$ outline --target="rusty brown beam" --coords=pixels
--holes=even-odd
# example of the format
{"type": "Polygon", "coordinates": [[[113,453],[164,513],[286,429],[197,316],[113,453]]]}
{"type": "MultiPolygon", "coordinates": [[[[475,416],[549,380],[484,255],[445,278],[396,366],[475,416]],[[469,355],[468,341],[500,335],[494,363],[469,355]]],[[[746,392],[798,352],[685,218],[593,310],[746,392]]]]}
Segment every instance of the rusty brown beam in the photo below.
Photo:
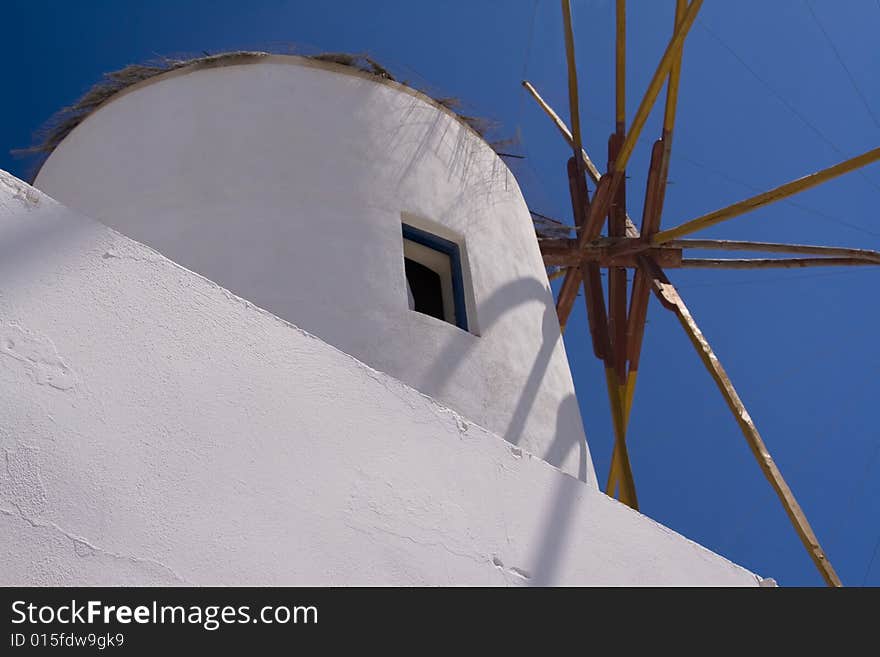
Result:
{"type": "MultiPolygon", "coordinates": [[[[614,425],[615,439],[612,459],[617,465],[614,484],[609,483],[610,493],[618,492],[618,500],[638,510],[638,502],[632,470],[626,443],[627,417],[626,403],[627,349],[627,271],[625,267],[611,266],[608,270],[609,332],[612,352],[606,362],[606,380],[614,425]]],[[[622,182],[618,187],[613,201],[609,209],[608,224],[608,234],[613,239],[625,238],[626,232],[626,187],[625,172],[621,171],[622,182]]],[[[610,136],[608,147],[609,169],[615,161],[625,138],[624,120],[617,120],[617,132],[610,136]]],[[[618,18],[623,12],[623,8],[618,5],[618,18]]],[[[612,476],[609,472],[609,482],[612,476]]]]}
{"type": "MultiPolygon", "coordinates": [[[[565,332],[567,321],[574,304],[582,279],[582,275],[580,267],[582,261],[572,261],[565,270],[563,282],[557,297],[556,309],[561,333],[565,332]]],[[[572,209],[577,229],[581,229],[587,201],[586,194],[586,189],[581,187],[577,182],[578,178],[583,178],[574,162],[574,157],[567,162],[567,172],[569,183],[572,209]]]]}
{"type": "Polygon", "coordinates": [[[782,185],[762,193],[686,222],[676,227],[659,232],[650,237],[653,244],[659,244],[680,238],[697,231],[713,226],[783,199],[880,160],[880,146],[820,171],[782,185]]]}
{"type": "MultiPolygon", "coordinates": [[[[671,154],[672,138],[677,106],[683,46],[681,46],[673,60],[669,74],[661,138],[653,145],[646,189],[641,234],[647,237],[659,230],[665,198],[671,154]]],[[[623,392],[625,418],[624,432],[628,425],[637,380],[640,357],[646,324],[649,299],[649,288],[647,278],[641,270],[637,270],[634,279],[627,320],[626,335],[626,357],[628,366],[623,392]]],[[[610,463],[607,491],[613,491],[619,480],[621,472],[620,463],[615,452],[610,463]]],[[[677,0],[674,18],[674,32],[679,31],[687,9],[687,0],[677,0]]]]}
{"type": "Polygon", "coordinates": [[[615,105],[615,113],[616,131],[620,134],[624,134],[626,115],[625,109],[626,55],[626,5],[625,0],[616,0],[616,32],[615,55],[615,86],[616,90],[615,105]]]}
{"type": "Polygon", "coordinates": [[[615,437],[614,446],[615,457],[620,466],[620,501],[638,510],[638,503],[630,461],[625,446],[625,433],[623,407],[623,400],[614,374],[612,344],[608,329],[608,322],[599,267],[594,262],[581,267],[589,326],[595,354],[605,364],[606,383],[615,437]]]}
{"type": "Polygon", "coordinates": [[[583,162],[579,161],[576,157],[571,157],[567,163],[567,173],[572,210],[576,226],[576,231],[582,231],[589,208],[590,203],[583,166],[583,162]]]}
{"type": "MultiPolygon", "coordinates": [[[[611,267],[634,268],[638,266],[638,255],[630,254],[618,256],[613,253],[610,246],[592,245],[583,251],[578,250],[573,239],[547,239],[539,242],[544,264],[548,266],[567,267],[576,266],[583,262],[594,262],[603,268],[611,267]]],[[[651,247],[645,253],[656,260],[665,268],[681,268],[682,250],[674,248],[664,248],[651,247]]]]}
{"type": "Polygon", "coordinates": [[[611,204],[624,177],[622,173],[615,171],[604,175],[599,182],[583,229],[578,236],[580,249],[586,248],[589,242],[598,237],[609,211],[611,204]]]}
{"type": "MultiPolygon", "coordinates": [[[[570,147],[574,147],[574,141],[572,133],[558,115],[546,102],[531,83],[527,81],[522,81],[523,85],[536,101],[544,112],[549,116],[558,130],[570,147]]],[[[594,163],[583,148],[581,148],[581,156],[583,160],[586,172],[594,183],[598,185],[602,177],[602,175],[594,163]]],[[[639,237],[639,232],[628,216],[626,217],[627,229],[627,237],[639,237]]]]}
{"type": "Polygon", "coordinates": [[[627,353],[628,363],[627,386],[625,397],[625,404],[628,416],[631,407],[640,361],[640,357],[645,330],[650,292],[649,280],[640,267],[635,273],[630,300],[630,305],[627,326],[627,353]]]}
{"type": "MultiPolygon", "coordinates": [[[[648,305],[650,296],[647,281],[641,271],[637,270],[634,279],[627,319],[626,332],[626,349],[627,371],[622,395],[626,420],[623,427],[627,428],[637,378],[641,351],[646,323],[648,305]]],[[[641,231],[642,235],[649,235],[656,231],[658,225],[662,198],[657,189],[662,185],[661,170],[662,161],[668,153],[663,147],[662,140],[658,140],[653,146],[647,179],[641,231]]],[[[632,260],[638,266],[637,252],[644,248],[646,242],[640,239],[636,240],[619,241],[610,247],[609,251],[615,259],[632,260]],[[636,245],[637,249],[627,249],[627,245],[636,245]]],[[[619,482],[622,471],[618,451],[612,454],[605,494],[612,495],[619,482]]],[[[662,261],[667,256],[661,251],[650,254],[662,261]]],[[[681,254],[674,254],[675,261],[670,265],[677,268],[681,254]]]]}
{"type": "MultiPolygon", "coordinates": [[[[576,156],[568,160],[566,168],[573,214],[577,229],[582,231],[586,214],[588,210],[589,200],[581,164],[576,162],[576,156]]],[[[580,284],[586,274],[581,267],[581,260],[572,263],[566,271],[564,279],[557,298],[556,308],[560,329],[564,333],[570,313],[574,304],[580,284]]]]}
{"type": "MultiPolygon", "coordinates": [[[[578,270],[582,277],[589,331],[595,356],[605,363],[606,379],[615,432],[615,445],[618,445],[621,435],[621,399],[613,380],[612,361],[612,348],[608,330],[608,322],[599,267],[597,263],[580,261],[578,268],[570,270],[572,278],[578,270]]],[[[582,228],[589,210],[589,201],[583,179],[582,170],[574,157],[567,162],[567,172],[573,213],[577,226],[582,228]]],[[[635,492],[627,454],[618,454],[618,460],[621,464],[622,491],[621,496],[631,504],[635,503],[635,492]]],[[[571,307],[561,307],[557,303],[557,311],[562,326],[570,313],[571,307]]],[[[559,298],[567,303],[571,293],[567,292],[564,299],[561,290],[559,298]]],[[[624,446],[621,442],[619,447],[615,447],[616,452],[624,446]]]]}
{"type": "Polygon", "coordinates": [[[735,389],[729,377],[674,286],[669,281],[664,272],[647,258],[642,258],[643,266],[650,277],[652,289],[663,306],[675,313],[704,365],[712,377],[730,409],[762,471],[776,493],[803,544],[826,583],[830,586],[843,586],[820,544],[803,511],[768,450],[756,426],[735,389]]]}
{"type": "Polygon", "coordinates": [[[573,307],[581,281],[581,273],[579,267],[569,267],[565,272],[562,284],[557,298],[556,307],[557,316],[559,320],[560,330],[563,334],[566,328],[567,320],[573,307]]]}
{"type": "Polygon", "coordinates": [[[604,295],[599,266],[594,263],[586,263],[581,268],[590,333],[593,338],[594,355],[603,362],[610,363],[611,346],[608,331],[608,323],[604,295]]]}
{"type": "MultiPolygon", "coordinates": [[[[613,263],[608,270],[609,330],[613,353],[613,364],[619,387],[624,387],[626,378],[626,328],[627,306],[627,272],[625,266],[613,263]]],[[[618,188],[616,196],[610,208],[608,222],[608,233],[611,238],[626,238],[626,186],[625,181],[618,188]]],[[[609,163],[614,161],[624,138],[623,132],[616,132],[609,138],[609,163]]]]}

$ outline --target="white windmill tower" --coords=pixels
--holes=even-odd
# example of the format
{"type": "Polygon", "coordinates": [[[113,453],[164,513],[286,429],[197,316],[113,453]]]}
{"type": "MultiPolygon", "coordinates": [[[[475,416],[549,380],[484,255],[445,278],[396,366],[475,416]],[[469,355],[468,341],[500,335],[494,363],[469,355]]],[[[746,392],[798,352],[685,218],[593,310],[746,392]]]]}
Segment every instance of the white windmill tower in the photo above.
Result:
{"type": "Polygon", "coordinates": [[[0,247],[16,256],[5,261],[0,296],[3,343],[0,389],[11,410],[2,430],[10,468],[0,488],[0,552],[11,555],[1,573],[4,583],[387,584],[757,584],[758,578],[603,495],[597,487],[543,262],[528,209],[509,170],[473,128],[442,104],[390,79],[373,63],[365,67],[312,58],[240,53],[176,63],[165,70],[133,67],[91,98],[94,107],[60,128],[34,184],[40,192],[7,175],[0,204],[0,247]]]}

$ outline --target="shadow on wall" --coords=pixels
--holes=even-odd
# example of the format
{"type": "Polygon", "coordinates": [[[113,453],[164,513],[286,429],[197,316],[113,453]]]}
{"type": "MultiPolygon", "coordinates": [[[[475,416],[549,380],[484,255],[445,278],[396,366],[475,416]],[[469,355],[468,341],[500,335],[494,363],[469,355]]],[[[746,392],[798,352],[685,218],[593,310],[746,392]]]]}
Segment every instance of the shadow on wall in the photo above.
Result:
{"type": "Polygon", "coordinates": [[[436,153],[437,157],[447,163],[447,180],[454,181],[466,191],[461,197],[472,203],[477,194],[484,205],[491,205],[494,193],[502,188],[507,191],[510,185],[510,172],[487,141],[459,119],[451,116],[415,96],[400,112],[394,123],[395,127],[389,131],[387,144],[382,146],[392,152],[407,153],[395,175],[398,191],[404,186],[408,178],[429,153],[436,153]]]}
{"type": "MultiPolygon", "coordinates": [[[[392,150],[408,153],[397,175],[398,189],[420,162],[431,152],[448,151],[448,177],[460,179],[467,191],[459,197],[458,203],[472,203],[473,192],[486,194],[485,203],[491,202],[493,193],[505,184],[508,171],[495,154],[487,149],[481,138],[417,98],[413,98],[394,123],[397,127],[388,135],[392,150]],[[475,174],[485,171],[485,167],[473,165],[483,154],[493,159],[490,175],[476,178],[475,174]],[[500,179],[498,175],[503,169],[505,180],[500,179]]],[[[537,278],[520,278],[501,287],[478,307],[479,330],[485,335],[500,317],[514,308],[526,303],[538,302],[544,310],[542,321],[542,342],[503,436],[510,444],[519,445],[548,369],[557,341],[561,339],[557,317],[546,287],[537,278]]],[[[442,399],[442,391],[462,361],[473,348],[474,342],[449,340],[416,388],[442,399]]],[[[552,445],[541,457],[558,468],[578,442],[583,427],[577,405],[563,402],[558,409],[557,429],[552,445]]],[[[579,479],[587,481],[587,450],[585,444],[580,446],[579,479]]]]}
{"type": "Polygon", "coordinates": [[[551,462],[563,462],[572,450],[578,450],[579,454],[578,462],[579,466],[578,473],[578,479],[585,482],[587,478],[587,457],[586,442],[577,439],[576,434],[570,430],[570,418],[579,416],[579,406],[575,395],[568,395],[561,403],[558,410],[556,431],[553,441],[547,451],[545,459],[551,462]]]}
{"type": "MultiPolygon", "coordinates": [[[[567,477],[560,477],[553,501],[546,515],[547,520],[536,542],[539,546],[531,563],[535,564],[533,575],[529,582],[530,586],[549,586],[553,584],[563,550],[572,527],[573,510],[577,497],[582,491],[580,485],[567,477]]],[[[565,430],[565,418],[568,412],[577,412],[578,406],[576,398],[571,394],[560,404],[556,435],[547,454],[557,455],[561,462],[572,448],[581,447],[579,479],[584,482],[586,475],[586,445],[580,440],[577,445],[572,444],[570,433],[565,430]]]]}
{"type": "MultiPolygon", "coordinates": [[[[15,276],[26,276],[29,269],[29,263],[42,263],[46,253],[57,253],[61,244],[71,242],[88,232],[85,223],[66,221],[62,218],[41,216],[36,221],[16,223],[11,227],[6,225],[0,233],[0,279],[8,283],[15,276]]],[[[23,186],[18,197],[28,210],[33,211],[38,210],[40,204],[47,201],[40,195],[20,196],[25,193],[23,186]]],[[[0,185],[4,184],[4,180],[0,177],[0,185]]]]}
{"type": "MultiPolygon", "coordinates": [[[[517,445],[521,441],[527,420],[537,397],[555,347],[560,336],[555,308],[547,303],[548,295],[546,288],[535,278],[521,278],[504,285],[495,291],[478,309],[481,328],[485,334],[505,313],[522,304],[536,302],[544,306],[542,325],[542,343],[503,437],[512,444],[517,445]]],[[[539,456],[558,468],[573,449],[579,448],[580,453],[578,478],[582,481],[588,481],[586,443],[578,438],[582,428],[578,405],[575,396],[571,395],[560,403],[557,412],[557,425],[554,439],[547,451],[539,456]]],[[[424,376],[418,388],[431,393],[439,393],[476,342],[449,341],[439,354],[428,374],[424,376]]]]}

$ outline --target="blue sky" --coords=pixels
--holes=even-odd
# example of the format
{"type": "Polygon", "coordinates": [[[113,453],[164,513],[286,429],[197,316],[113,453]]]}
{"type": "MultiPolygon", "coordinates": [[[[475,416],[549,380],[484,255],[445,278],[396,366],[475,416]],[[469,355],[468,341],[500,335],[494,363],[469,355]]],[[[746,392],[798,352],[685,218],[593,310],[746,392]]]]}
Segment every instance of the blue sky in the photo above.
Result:
{"type": "MultiPolygon", "coordinates": [[[[568,148],[519,84],[526,76],[564,117],[568,116],[560,8],[557,0],[339,1],[332,3],[272,0],[156,1],[152,2],[5,0],[2,31],[7,95],[0,111],[0,167],[25,178],[29,162],[10,156],[10,149],[29,146],[33,134],[53,112],[76,99],[105,72],[158,56],[244,49],[368,52],[400,78],[436,95],[461,97],[464,111],[495,120],[499,137],[519,137],[519,143],[506,149],[527,156],[512,165],[532,210],[571,221],[565,170],[568,148]]],[[[880,367],[876,268],[746,272],[674,271],[670,274],[727,369],[843,581],[848,585],[880,585],[880,555],[867,571],[880,536],[880,438],[875,415],[880,367]]],[[[876,45],[880,16],[878,0],[738,0],[707,0],[686,44],[678,116],[663,227],[668,227],[880,145],[880,58],[876,45]]],[[[784,585],[820,585],[821,581],[722,400],[674,317],[652,300],[630,431],[630,447],[642,512],[739,563],[784,585]]],[[[796,197],[702,232],[701,236],[880,248],[880,167],[876,164],[796,197]]],[[[586,149],[602,164],[613,121],[613,0],[572,0],[586,149]]],[[[610,458],[612,436],[602,369],[589,348],[583,304],[579,299],[565,341],[597,471],[603,481],[610,458]]],[[[629,0],[627,93],[630,118],[670,35],[674,1],[629,0]]],[[[649,148],[659,129],[659,113],[653,114],[630,162],[629,213],[639,222],[649,148]]]]}

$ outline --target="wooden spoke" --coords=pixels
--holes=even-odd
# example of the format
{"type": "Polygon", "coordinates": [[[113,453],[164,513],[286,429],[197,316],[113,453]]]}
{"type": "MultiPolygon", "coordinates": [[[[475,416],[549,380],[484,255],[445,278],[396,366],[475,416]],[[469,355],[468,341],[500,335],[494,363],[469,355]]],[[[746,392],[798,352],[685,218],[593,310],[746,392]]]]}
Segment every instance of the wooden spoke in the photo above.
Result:
{"type": "Polygon", "coordinates": [[[684,239],[666,242],[663,246],[684,249],[695,249],[779,253],[858,258],[874,262],[880,263],[880,252],[864,249],[837,247],[745,241],[684,239]]]}
{"type": "Polygon", "coordinates": [[[638,502],[626,439],[644,336],[650,293],[654,293],[665,307],[674,312],[727,403],[758,463],[780,500],[800,538],[826,582],[833,587],[841,585],[804,514],[769,453],[757,429],[727,375],[663,268],[754,269],[880,265],[880,252],[854,248],[724,240],[680,239],[687,235],[788,197],[880,159],[880,147],[828,168],[666,230],[660,230],[667,185],[681,73],[683,45],[704,0],[676,0],[674,31],[627,130],[626,121],[626,1],[615,0],[615,130],[609,141],[608,170],[603,176],[583,148],[570,0],[562,0],[571,130],[528,81],[522,83],[554,124],[574,154],[566,167],[575,225],[554,227],[552,219],[537,227],[541,253],[551,279],[564,276],[556,304],[561,330],[565,327],[582,283],[593,350],[604,365],[614,430],[614,444],[606,491],[637,510],[638,502]],[[664,84],[667,88],[661,135],[652,148],[640,231],[626,213],[626,167],[664,84]],[[780,253],[805,257],[747,258],[683,258],[686,249],[780,253]],[[599,267],[608,268],[608,296],[607,305],[599,267]],[[588,192],[586,175],[597,185],[592,200],[588,192]],[[627,267],[635,270],[631,294],[628,289],[627,267]],[[600,236],[607,217],[608,237],[600,236]]]}
{"type": "MultiPolygon", "coordinates": [[[[570,147],[574,148],[574,138],[571,132],[565,123],[551,107],[546,102],[531,83],[523,80],[522,84],[536,101],[543,111],[547,114],[570,147]]],[[[602,177],[596,166],[589,157],[583,148],[581,148],[581,155],[588,174],[595,184],[602,177]]]]}
{"type": "MultiPolygon", "coordinates": [[[[638,268],[635,274],[628,312],[626,331],[626,357],[628,365],[623,395],[623,405],[625,413],[624,435],[627,429],[637,377],[640,355],[645,329],[649,296],[649,287],[644,273],[638,268]]],[[[656,229],[655,224],[659,215],[657,187],[660,183],[660,163],[663,156],[663,146],[659,140],[653,147],[646,188],[642,222],[642,234],[650,234],[656,229]]],[[[618,451],[613,451],[611,460],[606,493],[611,495],[622,473],[622,464],[618,456],[618,451]]]]}
{"type": "MultiPolygon", "coordinates": [[[[627,271],[625,267],[613,266],[608,269],[609,325],[610,338],[613,352],[613,366],[620,387],[625,386],[626,374],[626,329],[627,307],[627,271]]],[[[610,209],[608,233],[611,238],[625,238],[625,209],[626,205],[625,184],[621,184],[618,189],[616,198],[610,209]]],[[[623,135],[615,132],[609,140],[609,161],[613,161],[623,140],[623,135]]]]}
{"type": "Polygon", "coordinates": [[[833,266],[878,266],[880,262],[873,261],[860,258],[830,257],[826,258],[787,258],[765,259],[693,259],[683,258],[681,262],[681,268],[727,269],[729,270],[799,268],[833,266]]]}
{"type": "Polygon", "coordinates": [[[600,268],[595,263],[589,263],[581,267],[584,287],[584,292],[589,328],[594,350],[594,355],[611,367],[611,346],[608,331],[608,322],[605,303],[603,286],[601,280],[600,268]]]}
{"type": "Polygon", "coordinates": [[[612,344],[614,369],[620,386],[624,386],[626,381],[627,343],[627,268],[612,265],[609,269],[609,315],[610,319],[609,330],[612,344]]]}
{"type": "Polygon", "coordinates": [[[603,289],[598,265],[591,264],[581,267],[589,326],[595,356],[605,363],[606,383],[615,436],[614,449],[615,458],[619,464],[620,474],[620,501],[638,510],[638,504],[630,462],[625,444],[625,418],[621,388],[618,383],[613,364],[612,346],[608,330],[608,321],[605,308],[603,289]]]}
{"type": "MultiPolygon", "coordinates": [[[[655,143],[652,151],[646,188],[641,231],[641,235],[651,235],[658,229],[664,200],[669,158],[671,154],[671,141],[675,110],[681,57],[680,49],[670,72],[662,138],[655,143]]],[[[649,297],[649,288],[646,276],[641,270],[636,270],[627,318],[625,354],[627,369],[622,389],[623,409],[624,414],[623,431],[625,440],[637,380],[641,349],[645,330],[649,297]]],[[[623,467],[616,449],[612,454],[606,491],[610,496],[619,483],[623,467]]],[[[680,25],[686,3],[680,0],[676,4],[675,27],[680,25]]]]}
{"type": "Polygon", "coordinates": [[[652,237],[651,241],[655,244],[665,243],[733,218],[788,197],[876,161],[880,159],[880,147],[879,147],[830,167],[715,211],[684,223],[674,228],[659,232],[652,237]]]}
{"type": "MultiPolygon", "coordinates": [[[[678,52],[671,67],[669,76],[663,126],[664,140],[666,140],[667,133],[671,134],[674,126],[677,106],[677,101],[680,77],[682,53],[683,47],[678,52]]],[[[687,0],[676,0],[675,19],[675,29],[679,27],[686,11],[687,4],[687,0]]]]}
{"type": "Polygon", "coordinates": [[[573,139],[572,147],[577,158],[582,150],[582,139],[579,112],[578,86],[575,56],[570,0],[561,0],[563,18],[567,68],[569,105],[573,139]]]}
{"type": "MultiPolygon", "coordinates": [[[[606,377],[614,424],[615,440],[612,462],[618,464],[619,488],[619,500],[638,510],[638,502],[626,444],[627,415],[626,410],[627,344],[627,269],[618,266],[608,268],[609,326],[611,352],[606,360],[606,377]]],[[[613,238],[625,237],[625,217],[626,197],[625,182],[619,185],[614,203],[610,206],[609,221],[609,236],[613,238]]],[[[612,135],[609,141],[609,162],[613,162],[624,139],[622,123],[618,123],[618,131],[612,135]]],[[[609,474],[609,487],[612,487],[612,470],[609,474]]],[[[616,476],[614,483],[618,484],[616,476]]]]}
{"type": "MultiPolygon", "coordinates": [[[[671,154],[673,132],[676,114],[683,49],[683,45],[679,49],[671,67],[667,87],[667,92],[661,140],[662,144],[662,153],[659,159],[659,179],[655,187],[649,234],[654,234],[660,226],[667,185],[671,154]]],[[[680,28],[686,9],[686,0],[677,0],[675,15],[675,29],[680,28]]],[[[645,233],[644,225],[641,232],[645,233]]]]}
{"type": "MultiPolygon", "coordinates": [[[[606,384],[608,392],[615,436],[613,457],[618,464],[619,491],[618,500],[636,510],[639,508],[631,465],[625,441],[625,415],[623,407],[623,401],[620,394],[613,368],[606,367],[606,384]]],[[[613,495],[615,486],[613,486],[609,476],[607,495],[613,495]]]]}
{"type": "Polygon", "coordinates": [[[640,361],[640,356],[645,329],[650,289],[648,277],[641,268],[635,272],[631,297],[627,328],[627,345],[628,367],[625,398],[624,398],[627,421],[631,410],[640,361]]]}
{"type": "MultiPolygon", "coordinates": [[[[547,247],[546,252],[542,246],[543,259],[545,266],[566,267],[578,266],[583,263],[595,263],[604,268],[633,268],[637,266],[639,255],[629,255],[619,256],[610,254],[609,250],[602,247],[591,247],[584,251],[557,251],[552,247],[547,247]]],[[[681,269],[683,260],[681,250],[673,249],[660,249],[654,248],[644,252],[665,268],[674,269],[681,269]]],[[[869,264],[871,261],[863,261],[869,264]]]]}
{"type": "MultiPolygon", "coordinates": [[[[573,147],[574,142],[572,134],[568,128],[558,115],[546,102],[531,83],[523,80],[522,84],[533,97],[542,109],[550,118],[570,147],[573,147]]],[[[581,154],[586,170],[586,172],[594,183],[598,184],[601,180],[602,176],[595,164],[582,147],[581,154]]],[[[639,232],[627,214],[626,219],[626,230],[627,237],[634,238],[639,237],[639,232]]]]}
{"type": "Polygon", "coordinates": [[[693,24],[703,0],[692,0],[676,28],[672,39],[669,43],[651,80],[630,127],[627,135],[614,165],[614,170],[619,171],[625,169],[636,142],[652,108],[675,61],[679,56],[685,37],[693,24]]]}
{"type": "Polygon", "coordinates": [[[753,421],[723,367],[675,288],[666,277],[662,270],[648,259],[643,257],[643,264],[651,279],[652,290],[664,306],[675,313],[706,368],[712,377],[734,416],[748,444],[764,474],[775,491],[800,538],[826,583],[830,586],[843,586],[824,552],[805,515],[770,454],[753,421]]]}
{"type": "Polygon", "coordinates": [[[616,89],[615,110],[616,130],[617,134],[623,134],[625,130],[626,113],[625,109],[626,55],[626,0],[616,0],[616,42],[615,57],[616,89]]]}
{"type": "Polygon", "coordinates": [[[617,189],[624,179],[623,172],[645,122],[661,90],[666,77],[683,44],[684,38],[692,25],[702,4],[702,0],[692,0],[663,55],[617,156],[607,175],[602,177],[596,191],[589,216],[583,230],[579,236],[579,243],[582,249],[600,233],[602,223],[615,196],[617,189]]]}
{"type": "MultiPolygon", "coordinates": [[[[659,230],[666,190],[671,152],[673,130],[676,111],[682,52],[680,48],[673,62],[669,77],[662,134],[661,139],[654,143],[651,154],[641,228],[641,235],[650,236],[659,230]]],[[[686,0],[677,0],[675,16],[675,28],[680,27],[686,7],[686,0]]],[[[645,246],[631,243],[613,251],[619,255],[626,253],[636,253],[645,246]]]]}
{"type": "Polygon", "coordinates": [[[565,332],[566,324],[572,308],[574,304],[581,281],[581,275],[579,267],[569,267],[565,272],[563,282],[558,295],[556,305],[557,314],[559,321],[561,334],[565,332]]]}
{"type": "Polygon", "coordinates": [[[615,171],[601,178],[597,187],[591,206],[589,215],[583,229],[578,237],[580,248],[585,248],[588,243],[598,237],[615,195],[618,187],[623,180],[623,173],[615,171]]]}
{"type": "MultiPolygon", "coordinates": [[[[545,266],[563,267],[576,266],[583,262],[594,262],[603,267],[612,267],[635,268],[638,263],[638,255],[628,254],[620,256],[613,252],[614,243],[604,238],[595,241],[585,250],[579,250],[576,245],[576,241],[568,238],[559,238],[555,239],[542,239],[539,244],[545,266]]],[[[653,247],[646,250],[644,254],[649,255],[665,268],[681,268],[682,250],[675,248],[664,248],[653,247]]]]}

